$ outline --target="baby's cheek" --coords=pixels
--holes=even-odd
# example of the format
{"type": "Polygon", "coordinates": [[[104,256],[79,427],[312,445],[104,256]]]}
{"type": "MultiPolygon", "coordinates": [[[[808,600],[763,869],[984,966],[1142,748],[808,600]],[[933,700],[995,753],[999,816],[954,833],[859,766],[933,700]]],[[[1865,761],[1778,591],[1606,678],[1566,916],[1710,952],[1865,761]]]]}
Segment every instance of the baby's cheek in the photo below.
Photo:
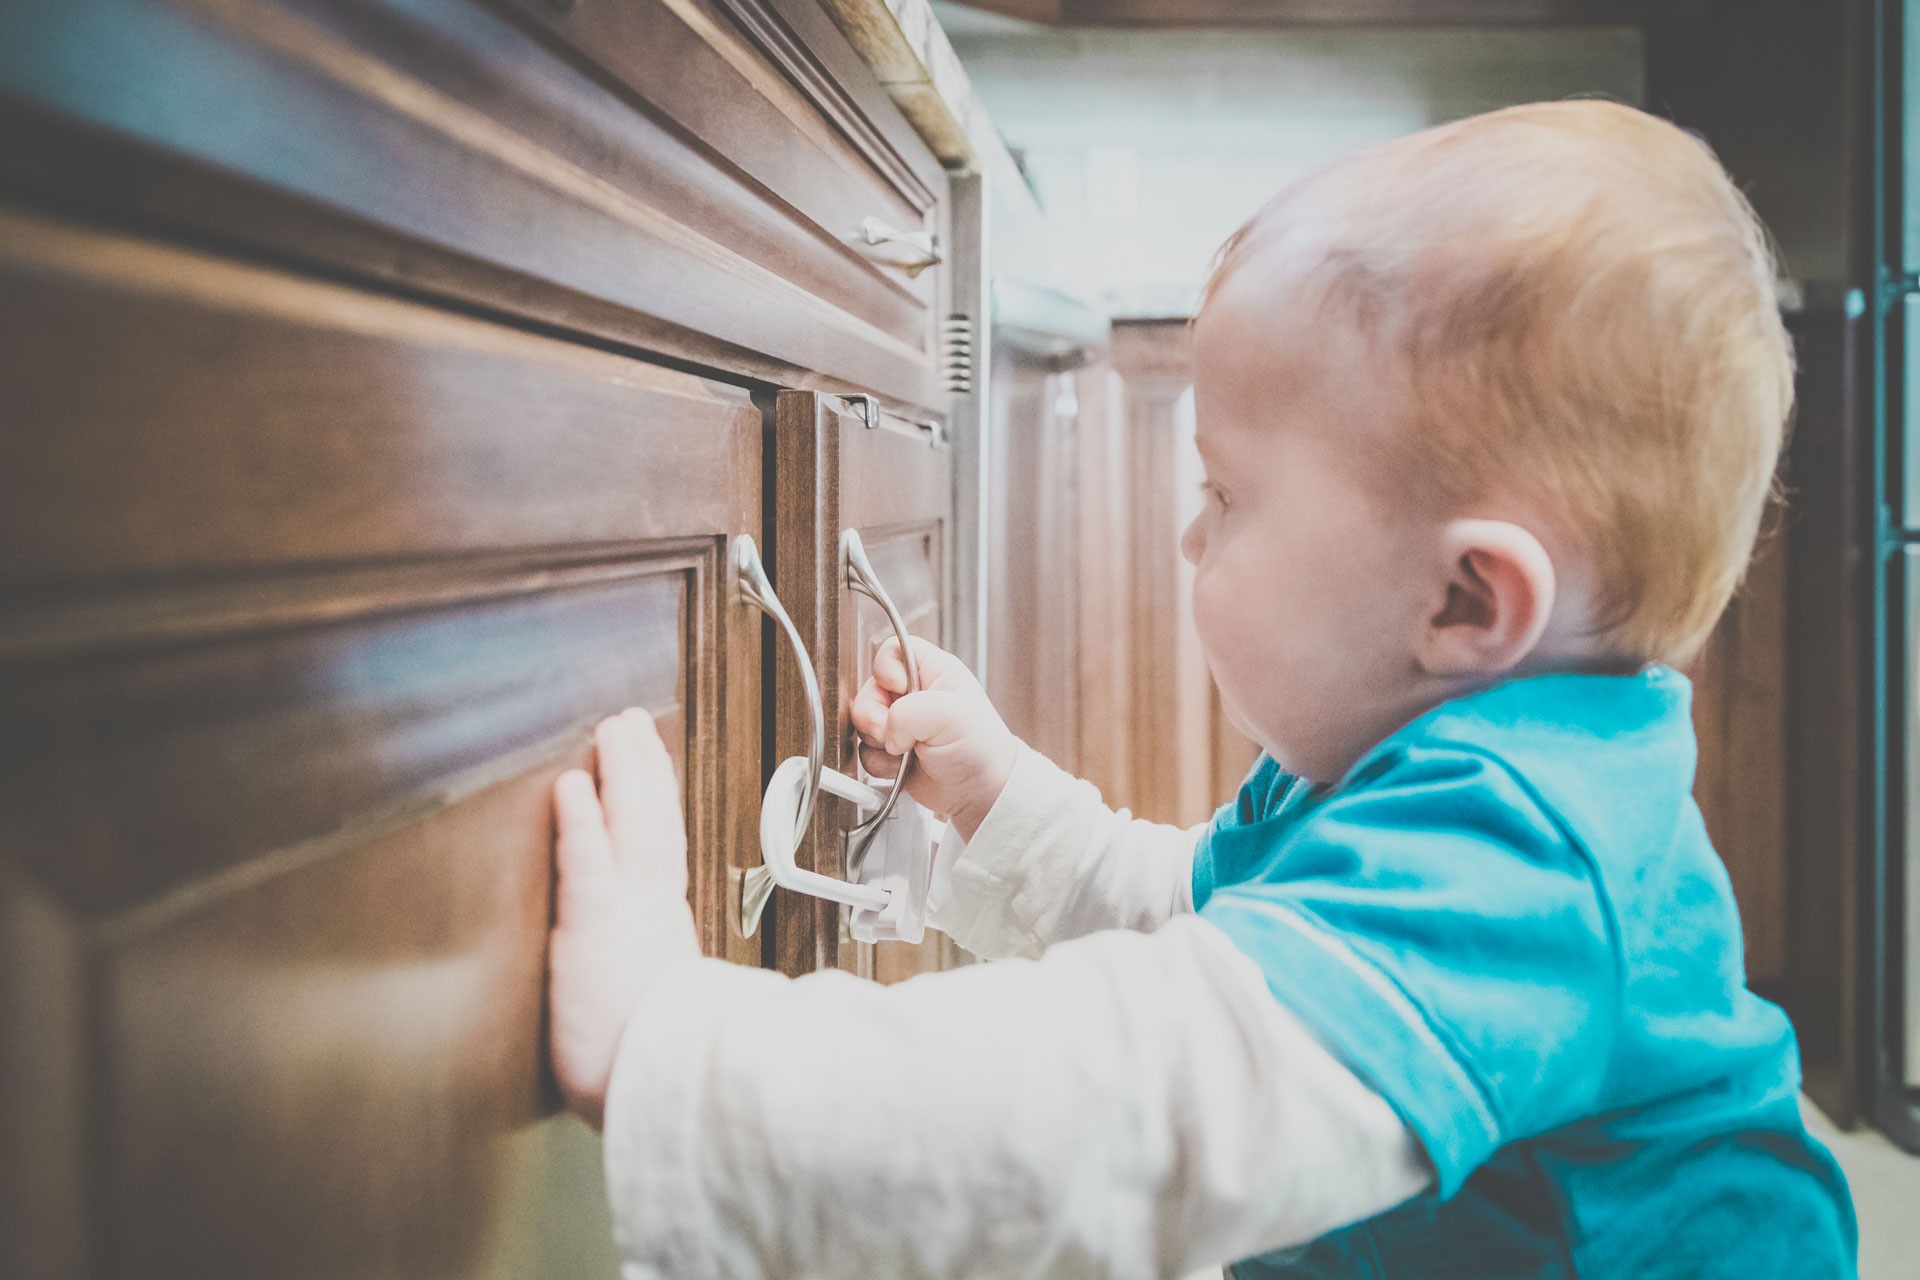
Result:
{"type": "Polygon", "coordinates": [[[1219,574],[1196,574],[1193,588],[1192,607],[1195,628],[1208,663],[1216,679],[1224,686],[1232,686],[1256,656],[1250,652],[1249,620],[1246,615],[1244,599],[1236,600],[1233,586],[1219,574]]]}

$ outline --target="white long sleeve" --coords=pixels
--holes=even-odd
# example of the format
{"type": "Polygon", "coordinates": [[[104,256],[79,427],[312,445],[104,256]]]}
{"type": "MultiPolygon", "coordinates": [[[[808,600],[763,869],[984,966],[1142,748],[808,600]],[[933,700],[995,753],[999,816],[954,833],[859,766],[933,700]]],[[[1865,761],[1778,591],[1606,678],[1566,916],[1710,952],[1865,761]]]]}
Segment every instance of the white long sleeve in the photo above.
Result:
{"type": "Polygon", "coordinates": [[[1388,1208],[1423,1189],[1430,1177],[1404,1124],[1271,996],[1256,966],[1211,925],[1190,915],[1147,935],[1112,931],[1052,947],[1043,958],[979,965],[883,987],[832,971],[797,979],[701,959],[673,969],[649,990],[628,1027],[616,1063],[606,1110],[606,1170],[627,1280],[784,1277],[1166,1277],[1301,1242],[1388,1208]]]}
{"type": "MultiPolygon", "coordinates": [[[[946,899],[936,906],[929,922],[980,957],[1037,956],[1054,943],[1109,929],[1151,932],[1175,916],[1192,912],[1191,878],[1194,849],[1204,825],[1186,829],[1131,818],[1126,810],[1109,810],[1095,787],[1064,772],[1022,743],[1012,774],[990,813],[958,855],[946,899]]],[[[959,842],[959,833],[949,826],[945,839],[959,842]]]]}

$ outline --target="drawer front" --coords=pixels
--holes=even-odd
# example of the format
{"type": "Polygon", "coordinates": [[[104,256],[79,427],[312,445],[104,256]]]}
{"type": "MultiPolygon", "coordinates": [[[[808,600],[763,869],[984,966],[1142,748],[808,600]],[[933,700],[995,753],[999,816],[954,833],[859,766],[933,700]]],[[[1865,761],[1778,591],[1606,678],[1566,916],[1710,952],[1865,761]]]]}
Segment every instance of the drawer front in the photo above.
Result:
{"type": "Polygon", "coordinates": [[[904,405],[939,408],[936,331],[945,275],[887,265],[910,250],[866,243],[866,221],[908,234],[937,230],[945,216],[945,177],[837,33],[813,5],[711,7],[691,0],[587,0],[562,14],[530,0],[16,0],[0,8],[0,191],[121,223],[395,286],[616,344],[789,385],[863,387],[904,405]]]}
{"type": "Polygon", "coordinates": [[[508,0],[658,114],[672,119],[767,199],[791,228],[788,241],[765,255],[764,266],[802,278],[811,290],[929,355],[947,277],[943,260],[928,267],[927,243],[944,259],[947,183],[942,170],[814,0],[647,0],[641,3],[579,3],[563,9],[547,0],[508,0]]]}
{"type": "Polygon", "coordinates": [[[681,773],[689,818],[693,903],[708,952],[754,964],[760,950],[726,928],[724,885],[753,847],[761,752],[759,621],[734,600],[727,546],[760,529],[762,414],[741,390],[464,316],[126,235],[0,211],[0,738],[0,1191],[0,1274],[28,1276],[612,1275],[614,1265],[595,1140],[555,1110],[543,1036],[554,776],[589,759],[589,726],[628,704],[653,710],[681,773]]]}
{"type": "MultiPolygon", "coordinates": [[[[872,653],[893,630],[880,606],[849,589],[841,539],[847,529],[859,533],[875,573],[911,632],[945,646],[952,609],[953,485],[950,450],[921,427],[832,396],[791,390],[780,395],[776,404],[774,489],[770,504],[783,597],[805,640],[827,704],[826,765],[855,775],[858,742],[848,714],[852,699],[869,673],[872,653]]],[[[775,964],[789,974],[836,966],[885,981],[956,963],[961,955],[942,935],[930,932],[921,944],[854,944],[846,933],[846,911],[834,904],[778,890],[771,913],[775,964]]],[[[857,815],[843,802],[824,796],[796,861],[809,869],[844,879],[845,831],[857,815]]],[[[809,714],[794,665],[783,656],[773,666],[775,759],[806,753],[809,714]]]]}

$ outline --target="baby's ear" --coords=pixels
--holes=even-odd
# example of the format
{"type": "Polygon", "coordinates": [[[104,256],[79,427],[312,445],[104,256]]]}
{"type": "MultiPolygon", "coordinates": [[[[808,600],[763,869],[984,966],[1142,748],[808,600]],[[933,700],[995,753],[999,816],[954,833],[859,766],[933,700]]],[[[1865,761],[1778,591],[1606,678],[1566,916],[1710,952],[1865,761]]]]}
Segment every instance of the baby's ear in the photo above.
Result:
{"type": "Polygon", "coordinates": [[[1497,520],[1459,519],[1447,523],[1441,535],[1441,596],[1423,631],[1417,657],[1426,673],[1445,678],[1499,676],[1513,669],[1532,653],[1545,631],[1555,600],[1556,578],[1552,563],[1540,540],[1519,525],[1497,520]]]}

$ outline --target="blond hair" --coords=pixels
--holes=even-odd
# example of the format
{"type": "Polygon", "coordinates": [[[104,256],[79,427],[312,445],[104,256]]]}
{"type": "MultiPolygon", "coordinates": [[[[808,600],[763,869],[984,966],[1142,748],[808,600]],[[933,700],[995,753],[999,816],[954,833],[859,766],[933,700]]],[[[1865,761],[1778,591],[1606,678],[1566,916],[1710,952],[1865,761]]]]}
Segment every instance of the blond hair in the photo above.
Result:
{"type": "Polygon", "coordinates": [[[1513,107],[1411,135],[1344,159],[1288,187],[1223,245],[1206,294],[1256,256],[1277,255],[1289,295],[1358,323],[1371,341],[1395,353],[1416,420],[1395,433],[1394,450],[1428,495],[1458,508],[1498,491],[1523,493],[1557,514],[1600,578],[1603,640],[1612,655],[1640,662],[1684,660],[1702,644],[1742,578],[1768,502],[1792,399],[1792,353],[1776,304],[1775,256],[1754,211],[1704,144],[1668,122],[1615,103],[1576,101],[1513,107]]]}

